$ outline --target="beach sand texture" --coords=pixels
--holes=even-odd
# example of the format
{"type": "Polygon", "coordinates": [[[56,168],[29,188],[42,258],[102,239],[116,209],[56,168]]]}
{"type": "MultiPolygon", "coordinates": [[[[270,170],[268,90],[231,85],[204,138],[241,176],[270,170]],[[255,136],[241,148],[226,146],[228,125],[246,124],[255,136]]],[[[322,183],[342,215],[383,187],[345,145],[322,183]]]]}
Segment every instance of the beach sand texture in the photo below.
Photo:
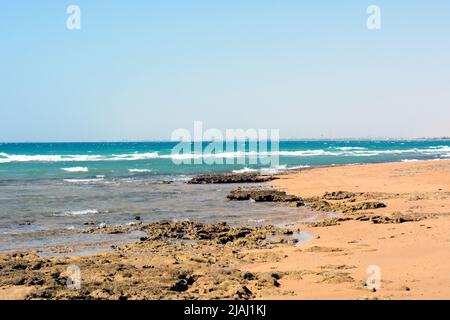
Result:
{"type": "Polygon", "coordinates": [[[282,249],[286,257],[281,262],[246,265],[243,269],[254,272],[273,270],[280,272],[287,272],[287,276],[280,280],[281,286],[291,294],[279,296],[267,294],[262,298],[326,299],[450,299],[450,161],[428,161],[424,162],[372,164],[319,168],[293,173],[273,182],[274,186],[303,197],[322,197],[325,192],[344,190],[346,191],[368,193],[373,200],[379,200],[386,204],[385,208],[346,213],[350,220],[340,222],[336,225],[321,227],[306,227],[316,238],[299,248],[282,249]],[[367,215],[418,217],[427,216],[428,218],[418,221],[399,223],[376,223],[350,219],[363,213],[367,215]],[[371,273],[367,273],[367,268],[373,265],[378,266],[381,273],[381,287],[377,290],[370,290],[364,285],[371,273]]]}

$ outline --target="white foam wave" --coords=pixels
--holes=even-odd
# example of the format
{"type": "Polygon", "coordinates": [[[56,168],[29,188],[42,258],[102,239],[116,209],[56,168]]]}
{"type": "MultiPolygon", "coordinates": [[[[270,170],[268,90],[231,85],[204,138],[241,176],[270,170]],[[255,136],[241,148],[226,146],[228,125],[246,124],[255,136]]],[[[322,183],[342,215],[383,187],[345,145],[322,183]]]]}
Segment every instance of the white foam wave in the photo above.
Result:
{"type": "Polygon", "coordinates": [[[335,149],[339,150],[344,151],[361,150],[367,150],[367,148],[361,147],[339,147],[335,149]]]}
{"type": "Polygon", "coordinates": [[[296,170],[305,168],[309,168],[312,166],[306,165],[297,165],[299,166],[288,167],[288,170],[296,170]]]}
{"type": "Polygon", "coordinates": [[[129,172],[134,173],[143,173],[152,172],[152,170],[150,169],[128,169],[129,172]]]}
{"type": "Polygon", "coordinates": [[[400,149],[372,150],[360,147],[341,147],[334,149],[289,150],[261,152],[248,152],[240,151],[205,154],[188,153],[186,154],[169,154],[161,155],[156,152],[104,155],[13,155],[5,153],[0,153],[0,163],[15,162],[80,162],[103,161],[133,161],[151,159],[163,159],[184,160],[188,159],[209,158],[225,159],[230,158],[274,157],[278,156],[291,157],[335,156],[345,156],[368,157],[391,154],[409,154],[438,155],[448,157],[450,154],[450,146],[444,145],[418,149],[400,149]]]}
{"type": "Polygon", "coordinates": [[[81,184],[87,184],[96,183],[104,180],[104,178],[100,177],[101,178],[83,179],[64,179],[63,181],[65,182],[81,184]]]}
{"type": "Polygon", "coordinates": [[[132,161],[149,159],[158,158],[158,152],[150,152],[148,153],[118,154],[108,155],[110,156],[102,155],[12,155],[4,153],[0,153],[0,163],[13,162],[81,162],[104,161],[132,161]]]}
{"type": "Polygon", "coordinates": [[[67,168],[62,168],[60,169],[68,172],[87,172],[90,170],[86,167],[71,167],[67,168]]]}
{"type": "Polygon", "coordinates": [[[71,211],[67,211],[63,213],[66,215],[76,215],[74,216],[80,215],[97,214],[100,212],[98,210],[88,209],[87,210],[71,211]]]}
{"type": "Polygon", "coordinates": [[[265,222],[265,219],[248,219],[248,222],[255,223],[261,223],[265,222]]]}
{"type": "Polygon", "coordinates": [[[260,172],[261,172],[262,175],[267,175],[276,174],[280,172],[288,170],[287,169],[287,165],[280,165],[278,166],[266,168],[261,168],[260,172]]]}
{"type": "Polygon", "coordinates": [[[311,167],[308,165],[301,165],[290,167],[286,165],[278,165],[280,166],[271,167],[256,169],[246,167],[242,169],[234,170],[231,172],[236,173],[250,173],[257,172],[261,174],[262,175],[267,175],[276,174],[280,172],[291,170],[294,170],[311,167]]]}
{"type": "Polygon", "coordinates": [[[249,173],[256,172],[260,171],[258,169],[254,169],[246,167],[242,169],[234,170],[231,172],[235,173],[239,173],[237,174],[244,173],[249,173]]]}

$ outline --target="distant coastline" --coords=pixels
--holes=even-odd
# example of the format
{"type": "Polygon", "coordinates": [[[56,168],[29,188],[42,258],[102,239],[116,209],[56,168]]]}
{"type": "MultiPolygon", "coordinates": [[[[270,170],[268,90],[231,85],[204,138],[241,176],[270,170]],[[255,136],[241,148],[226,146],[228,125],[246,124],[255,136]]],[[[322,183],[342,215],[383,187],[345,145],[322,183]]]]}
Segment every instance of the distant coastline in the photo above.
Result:
{"type": "MultiPolygon", "coordinates": [[[[342,142],[347,141],[429,141],[450,140],[450,136],[445,136],[441,137],[416,137],[412,138],[402,137],[373,137],[357,138],[353,137],[345,138],[328,138],[324,137],[318,138],[284,138],[279,141],[335,141],[337,142],[342,141],[342,142]]],[[[25,144],[40,143],[44,144],[49,143],[61,144],[66,143],[166,143],[175,142],[173,143],[182,142],[179,140],[157,139],[145,139],[141,140],[137,139],[138,140],[95,140],[77,141],[79,140],[69,141],[71,140],[63,141],[58,140],[52,141],[44,141],[46,140],[38,141],[0,141],[0,144],[25,144]]],[[[204,140],[203,142],[212,142],[210,141],[204,140]]]]}

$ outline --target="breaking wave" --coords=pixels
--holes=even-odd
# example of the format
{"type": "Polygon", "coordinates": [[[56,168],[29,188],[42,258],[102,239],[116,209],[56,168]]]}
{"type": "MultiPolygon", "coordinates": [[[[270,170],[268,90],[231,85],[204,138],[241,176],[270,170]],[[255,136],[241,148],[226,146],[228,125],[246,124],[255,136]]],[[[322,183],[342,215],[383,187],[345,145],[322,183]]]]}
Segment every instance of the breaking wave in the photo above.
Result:
{"type": "MultiPolygon", "coordinates": [[[[288,150],[261,152],[247,152],[241,151],[212,153],[204,154],[193,153],[179,154],[164,154],[162,155],[157,152],[136,153],[126,154],[98,155],[17,155],[4,153],[0,153],[0,163],[19,162],[82,162],[105,161],[134,161],[150,159],[167,159],[180,160],[206,158],[226,159],[229,158],[241,158],[245,157],[250,158],[255,157],[274,157],[278,156],[285,157],[307,157],[322,156],[363,157],[371,157],[381,155],[403,155],[407,154],[416,155],[432,155],[444,157],[450,157],[450,147],[445,145],[440,146],[434,146],[426,148],[408,149],[397,149],[377,150],[358,147],[340,147],[333,149],[288,150]]],[[[63,170],[74,172],[71,168],[63,168],[63,170]]]]}
{"type": "Polygon", "coordinates": [[[234,173],[259,173],[263,175],[268,175],[290,170],[296,170],[311,167],[307,165],[302,165],[289,167],[286,165],[279,165],[279,166],[264,168],[257,169],[245,167],[245,168],[231,171],[234,173]]]}
{"type": "Polygon", "coordinates": [[[60,169],[68,172],[87,172],[90,170],[86,167],[72,167],[68,168],[62,168],[60,169]]]}
{"type": "Polygon", "coordinates": [[[88,209],[87,210],[69,211],[64,212],[63,215],[76,216],[83,215],[94,214],[98,214],[99,212],[98,210],[88,209]]]}
{"type": "Polygon", "coordinates": [[[150,169],[128,169],[129,172],[134,173],[145,173],[152,172],[152,170],[150,169]]]}

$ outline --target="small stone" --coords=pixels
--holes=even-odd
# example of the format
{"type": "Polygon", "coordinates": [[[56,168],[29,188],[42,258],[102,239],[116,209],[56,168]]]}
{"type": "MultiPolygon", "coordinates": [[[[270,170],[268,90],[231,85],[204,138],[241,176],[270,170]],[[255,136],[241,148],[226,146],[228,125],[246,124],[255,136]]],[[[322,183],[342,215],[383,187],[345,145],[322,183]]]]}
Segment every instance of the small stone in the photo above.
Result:
{"type": "Polygon", "coordinates": [[[12,267],[12,269],[17,270],[24,270],[28,267],[24,264],[18,263],[19,264],[14,264],[12,267]]]}
{"type": "Polygon", "coordinates": [[[170,290],[179,292],[183,292],[187,290],[188,290],[188,283],[186,279],[181,279],[175,283],[170,289],[170,290]]]}
{"type": "Polygon", "coordinates": [[[42,261],[39,261],[30,269],[35,270],[40,270],[43,266],[43,265],[42,261]]]}
{"type": "Polygon", "coordinates": [[[244,275],[244,279],[247,280],[254,280],[255,278],[254,274],[250,272],[246,272],[244,275]]]}

